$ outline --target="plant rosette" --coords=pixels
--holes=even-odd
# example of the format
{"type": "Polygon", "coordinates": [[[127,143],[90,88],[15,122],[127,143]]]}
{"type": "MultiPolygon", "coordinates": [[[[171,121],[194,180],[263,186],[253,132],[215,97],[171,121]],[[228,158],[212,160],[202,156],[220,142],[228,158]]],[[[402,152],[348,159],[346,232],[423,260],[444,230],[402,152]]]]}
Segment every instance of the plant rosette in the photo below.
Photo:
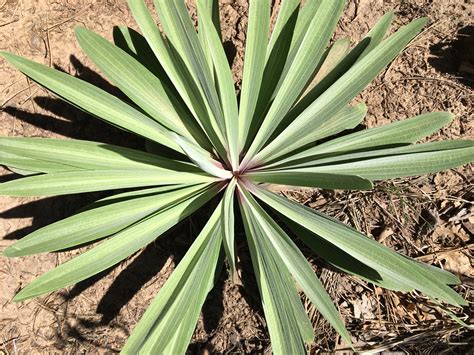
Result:
{"type": "Polygon", "coordinates": [[[35,231],[4,250],[4,256],[15,257],[62,250],[97,241],[97,245],[34,280],[17,294],[14,301],[24,301],[76,283],[119,263],[198,210],[214,206],[211,216],[187,252],[134,329],[121,352],[179,354],[185,353],[208,293],[212,289],[222,260],[225,256],[230,274],[236,280],[235,222],[242,219],[274,354],[304,354],[314,338],[313,328],[300,300],[300,289],[348,344],[352,342],[335,306],[306,259],[281,225],[285,224],[292,233],[335,268],[384,288],[400,291],[418,290],[435,300],[458,306],[467,304],[450,286],[460,282],[453,274],[398,254],[346,225],[265,189],[266,184],[357,190],[371,189],[373,181],[437,172],[472,162],[474,155],[474,141],[456,140],[415,144],[451,121],[454,115],[444,112],[429,113],[354,133],[344,132],[359,125],[368,111],[364,104],[351,104],[352,100],[400,53],[428,22],[419,18],[386,37],[394,13],[386,13],[354,48],[346,37],[329,43],[345,3],[341,0],[283,1],[272,31],[270,27],[271,0],[250,0],[241,94],[237,97],[229,64],[221,41],[218,0],[197,0],[198,30],[194,26],[183,1],[154,0],[163,33],[159,29],[143,0],[129,0],[129,5],[142,34],[126,27],[114,28],[114,44],[83,27],[76,28],[77,40],[84,51],[106,77],[130,99],[130,104],[80,79],[7,52],[0,53],[14,67],[62,99],[89,114],[142,137],[165,153],[161,155],[90,141],[32,138],[0,137],[0,163],[25,177],[0,184],[0,196],[48,196],[106,190],[131,189],[98,201],[77,214],[35,231]]]}

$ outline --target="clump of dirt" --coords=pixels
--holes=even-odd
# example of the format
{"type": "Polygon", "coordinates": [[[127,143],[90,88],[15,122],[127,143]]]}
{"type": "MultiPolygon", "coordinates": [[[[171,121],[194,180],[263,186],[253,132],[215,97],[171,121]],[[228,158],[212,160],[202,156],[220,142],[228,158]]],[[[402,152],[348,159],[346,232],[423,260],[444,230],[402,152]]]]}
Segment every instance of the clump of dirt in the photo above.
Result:
{"type": "MultiPolygon", "coordinates": [[[[201,227],[201,219],[195,216],[118,266],[67,289],[32,301],[16,304],[10,302],[16,292],[37,276],[83,252],[79,250],[13,259],[2,258],[0,265],[0,350],[7,353],[102,352],[118,352],[138,320],[184,254],[201,227]]],[[[409,46],[355,101],[368,103],[369,112],[364,125],[370,128],[430,111],[445,110],[455,113],[456,119],[428,140],[474,138],[472,122],[472,79],[470,75],[472,34],[469,29],[472,10],[468,2],[453,0],[412,0],[406,1],[350,0],[335,34],[335,39],[348,36],[357,43],[382,14],[393,9],[397,17],[391,31],[417,17],[429,16],[429,25],[409,46]]],[[[355,227],[393,249],[422,261],[445,268],[459,275],[463,283],[455,289],[472,302],[473,269],[471,264],[474,215],[472,165],[438,174],[379,183],[372,192],[351,192],[311,190],[283,191],[287,197],[319,210],[355,227]]],[[[304,251],[337,305],[358,348],[372,351],[399,350],[407,352],[440,351],[467,352],[468,333],[430,300],[417,293],[403,294],[384,290],[333,270],[309,250],[304,251]]],[[[119,94],[82,53],[74,38],[73,26],[83,25],[111,39],[114,24],[137,28],[125,3],[117,0],[73,1],[38,0],[34,2],[8,0],[0,4],[0,48],[60,69],[95,84],[112,93],[119,94]]],[[[143,141],[103,123],[58,100],[2,61],[0,65],[0,135],[86,139],[143,149],[143,141]]],[[[244,237],[240,232],[237,237],[243,286],[231,284],[225,271],[208,297],[189,349],[190,353],[269,352],[271,347],[244,237]]],[[[0,197],[0,250],[35,229],[65,217],[104,194],[97,193],[46,199],[0,197]]],[[[248,6],[245,0],[222,0],[220,10],[223,39],[238,89],[242,75],[248,6]]],[[[309,302],[303,298],[314,325],[316,336],[310,352],[328,352],[347,348],[309,302]]],[[[455,315],[466,321],[468,310],[450,308],[455,315]]],[[[1,170],[0,181],[7,181],[13,177],[5,170],[1,170]]],[[[195,13],[194,1],[187,1],[191,13],[195,13]]]]}

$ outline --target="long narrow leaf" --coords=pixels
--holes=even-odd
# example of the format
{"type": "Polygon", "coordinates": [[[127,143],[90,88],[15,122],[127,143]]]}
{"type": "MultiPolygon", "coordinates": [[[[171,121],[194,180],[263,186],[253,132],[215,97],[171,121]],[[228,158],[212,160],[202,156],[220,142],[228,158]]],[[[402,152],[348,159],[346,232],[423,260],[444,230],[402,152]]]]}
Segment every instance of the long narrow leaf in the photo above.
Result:
{"type": "Polygon", "coordinates": [[[163,188],[143,189],[137,197],[131,197],[123,201],[105,204],[101,207],[92,208],[42,228],[31,233],[6,249],[4,255],[10,257],[24,256],[38,253],[55,251],[87,243],[116,233],[135,222],[153,213],[180,202],[204,188],[201,184],[193,187],[182,188],[163,192],[163,188]]]}
{"type": "Polygon", "coordinates": [[[360,60],[371,51],[379,45],[382,41],[387,32],[393,20],[394,16],[394,11],[389,11],[383,15],[371,29],[365,37],[371,40],[359,57],[358,60],[360,60]]]}
{"type": "Polygon", "coordinates": [[[258,172],[253,172],[247,173],[243,176],[254,182],[279,184],[295,186],[316,187],[326,189],[337,189],[360,190],[367,190],[373,188],[372,183],[368,180],[355,175],[322,174],[307,172],[301,172],[294,170],[289,170],[283,171],[258,172]]]}
{"type": "Polygon", "coordinates": [[[164,145],[178,151],[181,149],[176,144],[169,136],[169,131],[161,125],[119,99],[98,88],[93,85],[62,72],[6,52],[0,52],[0,56],[2,56],[23,73],[60,97],[78,107],[84,111],[125,130],[130,131],[164,145]]]}
{"type": "MultiPolygon", "coordinates": [[[[214,130],[208,114],[208,110],[205,102],[200,94],[199,88],[193,79],[191,74],[182,61],[165,42],[153,18],[146,5],[144,0],[128,0],[128,4],[131,11],[144,36],[182,99],[184,101],[196,120],[203,129],[214,147],[222,154],[224,150],[222,143],[214,130]]],[[[199,142],[204,148],[207,146],[199,142]]]]}
{"type": "Polygon", "coordinates": [[[0,154],[14,154],[26,158],[43,161],[52,164],[61,164],[69,166],[75,170],[85,169],[92,170],[104,170],[108,169],[117,170],[129,170],[138,169],[143,170],[163,168],[189,172],[199,173],[201,171],[192,164],[165,158],[155,155],[131,149],[113,145],[89,141],[64,139],[38,138],[6,137],[0,137],[0,154]]]}
{"type": "Polygon", "coordinates": [[[273,254],[278,254],[280,262],[286,265],[295,280],[314,305],[339,333],[348,344],[351,344],[351,339],[340,318],[337,310],[326,291],[302,253],[283,230],[278,225],[262,208],[248,192],[244,192],[246,200],[252,211],[252,222],[258,224],[263,232],[259,237],[267,239],[267,246],[271,249],[273,254]]]}
{"type": "MultiPolygon", "coordinates": [[[[314,143],[321,139],[340,133],[345,130],[354,128],[362,122],[367,113],[367,106],[362,103],[352,106],[347,106],[343,108],[325,122],[323,126],[311,133],[311,142],[305,147],[301,148],[303,154],[316,144],[314,143]]],[[[288,157],[284,156],[276,159],[275,160],[271,159],[265,165],[265,167],[273,166],[273,162],[278,164],[283,163],[290,159],[293,160],[293,156],[299,156],[300,153],[295,153],[293,152],[288,154],[288,157]]],[[[291,122],[287,121],[285,116],[285,118],[275,132],[273,138],[277,136],[279,132],[283,131],[291,122]]]]}
{"type": "Polygon", "coordinates": [[[83,50],[88,56],[98,67],[114,84],[147,113],[161,124],[182,135],[192,138],[192,136],[187,130],[180,116],[176,111],[161,81],[149,71],[138,61],[128,54],[99,35],[83,27],[77,27],[75,30],[77,40],[83,50]]]}
{"type": "Polygon", "coordinates": [[[241,166],[245,167],[248,162],[266,142],[272,133],[293,105],[303,90],[320,61],[341,13],[343,8],[344,0],[323,0],[309,26],[306,34],[303,39],[300,47],[288,71],[288,74],[280,87],[270,108],[258,131],[258,132],[243,161],[241,166]]]}
{"type": "MultiPolygon", "coordinates": [[[[456,149],[450,149],[451,144],[448,144],[448,149],[444,150],[430,150],[418,152],[414,152],[406,154],[390,155],[365,159],[352,161],[345,163],[324,165],[305,168],[292,169],[291,173],[320,173],[357,175],[369,180],[381,180],[402,177],[419,175],[436,172],[457,167],[470,162],[474,161],[474,141],[460,141],[464,147],[456,149]]],[[[443,144],[436,144],[433,148],[437,149],[443,144]]],[[[456,141],[452,141],[456,146],[460,143],[456,141]]],[[[425,145],[421,145],[420,150],[425,145]]]]}
{"type": "MultiPolygon", "coordinates": [[[[0,149],[0,165],[6,166],[14,172],[18,171],[18,172],[22,171],[34,173],[46,173],[61,172],[72,171],[79,170],[74,166],[72,166],[46,161],[23,157],[23,156],[13,154],[0,149]]],[[[30,175],[28,174],[24,174],[18,173],[21,175],[30,175]]]]}
{"type": "MultiPolygon", "coordinates": [[[[390,155],[404,152],[406,150],[388,149],[392,146],[402,146],[413,143],[426,137],[433,133],[452,120],[452,114],[444,112],[437,112],[420,115],[412,118],[357,132],[340,137],[304,150],[296,154],[291,154],[286,158],[282,159],[278,159],[272,164],[265,164],[265,168],[272,168],[275,166],[283,166],[300,167],[335,162],[339,160],[347,160],[353,155],[349,152],[353,152],[354,159],[365,157],[364,152],[366,152],[366,157],[369,157],[378,155],[383,156],[385,152],[390,155]],[[335,157],[335,154],[346,153],[347,157],[339,156],[335,157]]],[[[328,120],[334,124],[342,124],[346,119],[342,116],[328,120]]],[[[324,132],[326,129],[326,125],[320,129],[324,132]]],[[[416,146],[408,149],[417,149],[416,146]]]]}
{"type": "Polygon", "coordinates": [[[139,62],[163,82],[170,84],[166,74],[147,41],[142,35],[130,27],[124,26],[115,26],[113,30],[113,41],[116,46],[120,48],[139,62]]]}
{"type": "Polygon", "coordinates": [[[376,271],[380,270],[384,274],[401,282],[408,287],[419,290],[432,297],[446,301],[454,305],[462,305],[466,302],[433,273],[428,272],[426,268],[421,267],[416,263],[398,254],[343,224],[318,213],[304,206],[297,204],[251,184],[245,185],[258,198],[280,213],[309,230],[319,235],[327,241],[351,255],[376,271]]]}
{"type": "Polygon", "coordinates": [[[90,250],[42,275],[20,291],[15,297],[14,301],[20,301],[41,295],[74,284],[98,273],[116,264],[148,244],[200,207],[219,191],[220,186],[214,185],[177,205],[156,214],[124,230],[90,250]]]}
{"type": "Polygon", "coordinates": [[[156,171],[146,170],[109,170],[79,171],[38,175],[11,181],[0,184],[0,195],[11,196],[53,196],[69,194],[126,188],[180,184],[193,184],[217,181],[218,179],[208,176],[210,175],[168,170],[162,170],[156,169],[156,171]]]}
{"type": "MultiPolygon", "coordinates": [[[[312,141],[307,132],[312,132],[322,125],[327,119],[333,115],[345,105],[358,93],[389,63],[393,60],[400,51],[404,48],[426,23],[427,19],[419,19],[403,27],[384,41],[353,66],[314,102],[274,140],[270,143],[255,157],[250,165],[261,164],[271,158],[283,155],[312,141]]],[[[256,152],[263,145],[262,140],[255,140],[255,149],[251,152],[256,152]]],[[[268,126],[269,132],[271,132],[271,125],[268,126]]]]}
{"type": "Polygon", "coordinates": [[[310,154],[319,154],[364,149],[381,146],[399,145],[413,143],[430,135],[453,120],[454,116],[450,113],[446,112],[434,112],[421,115],[404,120],[376,127],[334,139],[330,141],[313,148],[310,154]]]}
{"type": "Polygon", "coordinates": [[[191,337],[202,306],[209,289],[212,285],[219,253],[222,233],[220,224],[221,210],[221,205],[219,205],[204,228],[157,295],[135,328],[122,350],[123,354],[152,353],[160,353],[179,354],[184,353],[191,337]]]}
{"type": "Polygon", "coordinates": [[[226,55],[218,34],[210,18],[205,12],[200,15],[200,30],[206,40],[206,45],[210,49],[210,53],[216,73],[218,91],[225,121],[225,127],[229,150],[229,159],[234,170],[238,168],[239,153],[238,138],[238,108],[232,73],[228,64],[226,55]]]}
{"type": "Polygon", "coordinates": [[[223,232],[223,244],[229,266],[231,278],[236,283],[238,279],[236,268],[235,241],[235,228],[234,203],[234,199],[236,184],[236,179],[232,179],[225,191],[222,204],[222,216],[221,221],[222,225],[221,228],[223,232]]]}
{"type": "MultiPolygon", "coordinates": [[[[180,1],[173,1],[155,0],[154,3],[166,34],[170,43],[180,55],[188,67],[206,100],[209,105],[212,116],[210,117],[216,133],[220,138],[222,143],[226,146],[225,133],[225,124],[223,114],[219,102],[218,95],[214,86],[210,71],[207,65],[203,50],[184,3],[180,1]]],[[[222,150],[221,154],[223,159],[228,159],[222,150]]]]}
{"type": "Polygon", "coordinates": [[[281,261],[276,253],[272,253],[271,247],[259,225],[254,222],[252,212],[247,201],[241,191],[239,195],[239,202],[243,216],[247,239],[249,244],[251,256],[261,296],[272,343],[272,349],[275,354],[306,354],[305,343],[312,341],[314,336],[312,327],[302,306],[292,278],[287,268],[281,261]]]}
{"type": "Polygon", "coordinates": [[[279,128],[273,133],[277,135],[281,133],[285,127],[292,122],[309,106],[333,84],[354,65],[357,61],[361,59],[374,48],[379,45],[393,18],[393,13],[387,13],[379,19],[379,20],[375,25],[359,43],[331,70],[323,76],[315,86],[304,94],[300,100],[285,117],[286,125],[281,129],[279,128]]]}
{"type": "Polygon", "coordinates": [[[266,61],[266,55],[270,22],[270,0],[250,1],[245,56],[240,100],[239,121],[239,148],[243,150],[246,145],[252,123],[258,99],[266,61]]]}
{"type": "Polygon", "coordinates": [[[344,58],[348,52],[350,48],[351,43],[349,38],[342,38],[335,41],[327,51],[327,53],[324,57],[324,60],[321,65],[317,70],[316,74],[309,84],[306,88],[302,96],[305,96],[309,91],[335,68],[344,58]]]}

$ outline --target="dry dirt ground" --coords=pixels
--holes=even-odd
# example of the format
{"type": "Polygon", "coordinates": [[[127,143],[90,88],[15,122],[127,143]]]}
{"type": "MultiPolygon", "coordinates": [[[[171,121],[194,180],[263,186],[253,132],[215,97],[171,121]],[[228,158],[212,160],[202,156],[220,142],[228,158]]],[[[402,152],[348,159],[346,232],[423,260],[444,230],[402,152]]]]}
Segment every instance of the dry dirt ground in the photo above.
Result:
{"type": "MultiPolygon", "coordinates": [[[[107,353],[119,351],[139,318],[185,252],[201,225],[199,217],[194,217],[125,262],[73,287],[21,304],[10,302],[14,294],[37,276],[80,253],[75,251],[14,259],[0,258],[0,353],[12,354],[57,353],[107,353]]],[[[469,0],[351,0],[339,24],[335,38],[349,36],[356,42],[385,11],[394,9],[397,16],[393,29],[417,17],[429,16],[429,25],[391,65],[355,100],[368,103],[369,112],[364,124],[369,127],[399,120],[428,111],[447,110],[456,114],[456,120],[428,140],[474,138],[472,118],[473,52],[473,2],[469,0]]],[[[459,275],[464,283],[455,289],[468,300],[473,301],[472,237],[474,229],[472,165],[442,173],[376,184],[374,191],[357,193],[308,190],[282,192],[287,196],[344,221],[399,252],[447,269],[459,275]]],[[[388,349],[411,353],[472,352],[472,336],[437,305],[416,293],[404,294],[386,291],[331,270],[319,259],[308,252],[308,256],[339,308],[358,348],[382,351],[388,349]]],[[[78,25],[87,26],[111,40],[113,25],[136,26],[125,3],[119,0],[0,0],[0,50],[7,50],[67,72],[91,82],[113,93],[118,92],[100,74],[81,51],[74,39],[73,28],[78,25]]],[[[74,138],[94,140],[143,149],[142,141],[94,119],[70,106],[59,101],[0,60],[0,135],[11,136],[74,138]]],[[[189,353],[270,352],[268,335],[254,280],[251,275],[244,279],[245,288],[232,284],[225,271],[209,297],[189,349],[189,353]]],[[[37,228],[67,216],[103,194],[88,194],[56,198],[0,198],[0,251],[37,228]]],[[[243,0],[222,0],[221,13],[225,44],[238,83],[241,75],[248,3],[243,0]]],[[[344,348],[333,330],[307,304],[317,334],[310,352],[317,353],[344,348]]],[[[237,245],[244,276],[251,274],[250,261],[242,237],[237,245]]],[[[461,319],[469,323],[469,307],[450,310],[461,319]]],[[[4,169],[0,175],[2,182],[15,177],[4,169]]]]}

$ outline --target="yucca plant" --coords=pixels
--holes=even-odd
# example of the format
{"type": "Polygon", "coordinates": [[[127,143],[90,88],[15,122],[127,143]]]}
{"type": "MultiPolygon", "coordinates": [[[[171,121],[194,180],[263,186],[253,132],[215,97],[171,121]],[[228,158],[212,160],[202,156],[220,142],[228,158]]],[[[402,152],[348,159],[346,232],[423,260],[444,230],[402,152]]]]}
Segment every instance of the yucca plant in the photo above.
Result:
{"type": "Polygon", "coordinates": [[[67,102],[100,119],[147,139],[149,153],[91,141],[5,137],[0,138],[0,163],[26,177],[0,184],[1,196],[48,196],[127,188],[131,190],[99,200],[77,214],[33,232],[3,251],[10,257],[58,251],[96,241],[101,243],[34,280],[17,294],[14,301],[26,300],[76,283],[119,263],[201,208],[215,207],[209,220],[135,328],[124,348],[123,353],[185,353],[203,304],[217,276],[218,266],[225,255],[232,278],[237,278],[234,238],[237,213],[242,219],[274,352],[280,354],[306,353],[306,345],[314,340],[313,329],[300,300],[300,289],[348,344],[352,343],[333,303],[295,242],[285,233],[289,230],[333,267],[385,288],[400,291],[419,290],[432,299],[459,306],[466,303],[449,285],[460,283],[457,276],[396,253],[346,225],[267,190],[265,183],[333,189],[372,189],[372,181],[423,174],[451,168],[473,161],[474,141],[441,141],[412,145],[450,122],[454,116],[445,112],[429,113],[383,126],[343,135],[344,131],[358,126],[368,110],[364,104],[351,104],[352,99],[371,82],[422,29],[427,19],[417,19],[384,39],[394,14],[386,13],[360,43],[350,49],[350,39],[342,38],[327,47],[344,6],[344,0],[309,0],[302,6],[299,0],[284,0],[270,33],[270,0],[250,0],[244,70],[240,95],[236,95],[230,67],[221,42],[217,0],[197,0],[198,30],[194,26],[183,1],[155,0],[155,5],[164,33],[160,31],[143,0],[129,0],[129,5],[143,35],[123,26],[115,30],[115,45],[81,26],[76,29],[78,43],[103,74],[130,99],[128,103],[78,78],[3,51],[1,55],[20,71],[67,102]]]}

